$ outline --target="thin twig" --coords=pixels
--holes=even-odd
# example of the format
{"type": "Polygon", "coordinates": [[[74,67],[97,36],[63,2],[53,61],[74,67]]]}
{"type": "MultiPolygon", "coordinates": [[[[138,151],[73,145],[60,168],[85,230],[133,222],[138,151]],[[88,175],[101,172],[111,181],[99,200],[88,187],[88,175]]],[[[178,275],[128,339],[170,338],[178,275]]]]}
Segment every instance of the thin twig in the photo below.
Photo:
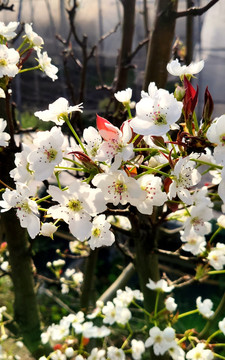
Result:
{"type": "Polygon", "coordinates": [[[216,4],[219,0],[211,0],[208,4],[202,7],[192,7],[186,10],[187,11],[173,12],[172,16],[175,18],[177,18],[189,16],[200,16],[210,9],[210,8],[216,4]]]}

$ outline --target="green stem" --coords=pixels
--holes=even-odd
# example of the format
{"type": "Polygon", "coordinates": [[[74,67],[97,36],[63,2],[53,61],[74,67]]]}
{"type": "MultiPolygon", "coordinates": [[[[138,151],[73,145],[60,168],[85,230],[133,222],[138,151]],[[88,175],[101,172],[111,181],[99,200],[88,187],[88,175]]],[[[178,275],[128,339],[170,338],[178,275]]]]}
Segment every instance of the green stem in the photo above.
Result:
{"type": "Polygon", "coordinates": [[[133,144],[137,139],[138,139],[140,135],[138,134],[137,134],[132,141],[133,144]]]}
{"type": "Polygon", "coordinates": [[[53,196],[50,195],[48,195],[36,201],[37,204],[41,203],[41,202],[49,199],[53,196]]]}
{"type": "Polygon", "coordinates": [[[84,169],[82,168],[66,167],[60,166],[55,166],[55,169],[67,170],[80,171],[84,171],[84,169]]]}
{"type": "Polygon", "coordinates": [[[178,314],[178,319],[183,318],[183,317],[198,313],[199,312],[198,309],[194,309],[196,310],[193,310],[183,313],[179,315],[178,314]]]}
{"type": "Polygon", "coordinates": [[[67,124],[72,133],[77,141],[81,147],[84,153],[87,155],[87,152],[84,146],[76,132],[70,122],[68,118],[66,117],[65,116],[65,121],[67,124]]]}
{"type": "Polygon", "coordinates": [[[223,166],[218,165],[210,163],[210,162],[203,161],[198,159],[191,159],[189,160],[194,161],[198,163],[203,165],[207,165],[213,168],[221,169],[222,171],[223,167],[223,166]]]}
{"type": "Polygon", "coordinates": [[[211,339],[221,333],[223,332],[220,330],[215,331],[212,335],[210,335],[206,341],[206,344],[210,343],[211,339]]]}
{"type": "MultiPolygon", "coordinates": [[[[154,317],[156,317],[157,313],[159,300],[160,292],[161,291],[157,291],[155,303],[154,313],[154,317]]],[[[158,321],[154,320],[155,325],[157,326],[157,322],[158,321]]]]}
{"type": "Polygon", "coordinates": [[[222,229],[222,227],[219,227],[214,233],[211,237],[209,241],[207,242],[210,244],[211,244],[213,240],[216,236],[222,229]]]}
{"type": "Polygon", "coordinates": [[[221,355],[214,353],[212,354],[216,357],[217,357],[221,359],[225,359],[225,357],[221,355]]]}
{"type": "Polygon", "coordinates": [[[141,310],[150,318],[153,316],[146,310],[144,310],[146,309],[142,307],[133,300],[132,301],[133,306],[134,305],[141,310]]]}
{"type": "Polygon", "coordinates": [[[129,119],[132,119],[132,113],[131,115],[130,105],[126,103],[125,106],[126,109],[128,113],[129,119]]]}
{"type": "Polygon", "coordinates": [[[193,117],[195,128],[195,129],[198,133],[199,127],[197,117],[195,112],[194,110],[193,117]]]}
{"type": "Polygon", "coordinates": [[[225,274],[225,270],[213,270],[208,272],[207,271],[207,275],[212,275],[221,274],[225,274]]]}
{"type": "Polygon", "coordinates": [[[41,69],[41,67],[42,66],[38,65],[34,67],[33,67],[20,70],[19,69],[19,73],[22,73],[34,70],[41,69]]]}
{"type": "MultiPolygon", "coordinates": [[[[141,168],[148,170],[147,172],[149,173],[149,172],[153,173],[151,172],[155,172],[167,177],[170,177],[170,175],[166,173],[161,171],[156,168],[149,167],[144,165],[140,165],[140,169],[141,168]]],[[[140,177],[140,175],[142,175],[142,177],[145,173],[143,174],[139,174],[136,178],[140,177]]]]}

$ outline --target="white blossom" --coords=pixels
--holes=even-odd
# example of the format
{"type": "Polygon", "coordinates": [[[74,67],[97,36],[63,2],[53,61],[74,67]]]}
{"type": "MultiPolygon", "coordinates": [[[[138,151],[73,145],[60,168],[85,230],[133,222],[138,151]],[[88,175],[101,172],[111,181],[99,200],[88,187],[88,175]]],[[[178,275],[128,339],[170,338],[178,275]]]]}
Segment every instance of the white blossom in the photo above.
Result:
{"type": "Polygon", "coordinates": [[[176,310],[177,306],[177,304],[175,302],[174,298],[170,297],[168,297],[165,301],[165,305],[167,310],[170,312],[174,312],[176,310]]]}
{"type": "Polygon", "coordinates": [[[114,95],[117,100],[118,101],[124,104],[124,105],[129,104],[132,96],[132,90],[131,88],[127,88],[126,90],[119,91],[116,93],[114,95]]]}
{"type": "Polygon", "coordinates": [[[120,349],[114,346],[111,346],[107,348],[107,359],[112,360],[125,360],[125,354],[122,349],[120,349]]]}
{"type": "Polygon", "coordinates": [[[91,237],[88,241],[89,247],[93,250],[102,246],[111,246],[115,240],[115,236],[114,235],[110,229],[110,224],[106,219],[105,215],[99,215],[94,218],[92,222],[91,237]]]}
{"type": "Polygon", "coordinates": [[[145,342],[145,347],[148,347],[153,346],[153,350],[155,355],[162,355],[166,352],[168,348],[168,344],[164,337],[163,331],[162,331],[156,326],[154,326],[154,327],[150,329],[149,334],[150,335],[145,342]]]}
{"type": "Polygon", "coordinates": [[[56,125],[61,125],[65,122],[65,118],[68,118],[69,114],[70,114],[75,111],[83,112],[82,111],[82,104],[81,104],[74,106],[69,106],[68,100],[62,97],[60,97],[54,102],[48,106],[48,110],[40,111],[35,112],[34,115],[44,121],[51,121],[56,123],[56,125]]]}
{"type": "Polygon", "coordinates": [[[3,200],[0,201],[0,205],[4,210],[2,211],[7,211],[12,208],[16,208],[16,213],[20,221],[21,227],[26,228],[31,238],[35,238],[38,233],[39,233],[40,229],[40,223],[39,216],[38,207],[35,201],[29,198],[30,194],[30,189],[26,185],[19,183],[21,184],[17,184],[17,190],[12,190],[6,189],[2,196],[3,200]]]}
{"type": "Polygon", "coordinates": [[[204,65],[204,60],[202,60],[198,62],[192,62],[187,66],[188,65],[183,65],[183,66],[180,64],[178,59],[173,60],[167,64],[167,70],[171,75],[175,76],[179,76],[181,77],[185,75],[193,75],[198,73],[203,69],[204,65]]]}
{"type": "Polygon", "coordinates": [[[9,139],[10,141],[10,135],[8,133],[4,132],[5,129],[7,124],[5,119],[0,118],[0,146],[7,146],[8,144],[9,139]]]}
{"type": "Polygon", "coordinates": [[[16,36],[16,32],[15,31],[17,28],[19,24],[19,22],[9,22],[6,26],[4,22],[0,22],[0,38],[2,37],[6,39],[7,41],[12,39],[16,36]]]}
{"type": "Polygon", "coordinates": [[[40,235],[41,235],[52,238],[53,240],[53,235],[57,230],[57,226],[55,225],[51,222],[44,222],[46,223],[42,223],[41,229],[40,231],[40,235]]]}
{"type": "Polygon", "coordinates": [[[152,290],[166,292],[171,292],[174,288],[174,286],[169,286],[166,280],[162,279],[158,280],[160,281],[154,282],[153,280],[149,279],[149,283],[146,284],[147,287],[152,290]]]}
{"type": "Polygon", "coordinates": [[[224,320],[219,321],[218,325],[220,330],[222,331],[225,336],[225,318],[222,319],[224,320]]]}
{"type": "Polygon", "coordinates": [[[210,265],[215,269],[218,270],[222,270],[224,265],[225,265],[225,245],[222,243],[218,243],[217,242],[216,247],[211,248],[211,249],[207,257],[208,260],[210,265]]]}
{"type": "Polygon", "coordinates": [[[128,176],[124,170],[118,170],[111,173],[105,174],[107,173],[100,173],[95,176],[92,181],[93,185],[94,185],[100,188],[103,194],[106,201],[111,202],[115,205],[117,205],[120,203],[123,205],[127,204],[128,202],[135,205],[137,200],[142,201],[145,197],[144,192],[140,189],[138,184],[136,180],[128,176]]]}
{"type": "Polygon", "coordinates": [[[196,304],[199,311],[205,318],[209,318],[213,316],[214,312],[215,311],[212,311],[213,304],[211,300],[209,299],[205,299],[203,302],[201,296],[199,296],[196,300],[196,304]]]}
{"type": "Polygon", "coordinates": [[[190,193],[189,188],[190,188],[195,185],[201,180],[201,176],[197,169],[195,169],[195,165],[194,162],[189,160],[189,156],[184,158],[180,158],[175,165],[174,169],[171,172],[171,176],[172,182],[169,188],[169,192],[168,195],[170,199],[174,198],[177,195],[184,203],[188,205],[192,204],[193,200],[190,193]]]}
{"type": "Polygon", "coordinates": [[[27,161],[29,162],[29,170],[34,171],[34,176],[36,180],[44,180],[51,176],[53,172],[55,166],[61,162],[63,157],[61,148],[64,140],[64,137],[60,129],[55,126],[50,131],[38,132],[36,137],[33,142],[36,147],[36,149],[30,152],[27,157],[27,161]]]}
{"type": "Polygon", "coordinates": [[[145,351],[145,346],[143,342],[144,341],[134,339],[133,338],[131,342],[132,358],[135,360],[140,360],[142,356],[142,355],[145,351]]]}
{"type": "Polygon", "coordinates": [[[203,343],[198,343],[195,348],[191,349],[186,355],[186,359],[195,360],[212,360],[214,357],[213,352],[209,349],[205,349],[205,344],[203,343]]]}
{"type": "Polygon", "coordinates": [[[24,29],[26,36],[27,39],[32,47],[37,48],[42,47],[40,46],[44,44],[43,38],[39,36],[36,32],[34,32],[32,28],[32,24],[30,24],[26,23],[24,29]]]}
{"type": "Polygon", "coordinates": [[[9,49],[6,45],[2,44],[0,46],[0,78],[2,78],[4,76],[13,77],[17,74],[19,70],[17,66],[20,57],[18,52],[14,49],[9,49]]]}
{"type": "Polygon", "coordinates": [[[106,305],[102,308],[102,312],[105,316],[103,320],[103,323],[109,324],[111,325],[115,323],[116,322],[124,325],[129,321],[131,317],[131,313],[129,309],[126,308],[128,307],[119,306],[115,306],[112,302],[108,301],[106,305]]]}
{"type": "Polygon", "coordinates": [[[90,360],[105,360],[104,354],[105,356],[105,350],[101,349],[102,350],[98,350],[98,348],[93,348],[90,355],[87,359],[90,360]]]}
{"type": "Polygon", "coordinates": [[[145,193],[145,198],[143,201],[137,200],[136,206],[139,211],[143,214],[146,214],[151,215],[153,211],[153,206],[160,206],[164,204],[167,199],[167,197],[166,193],[161,190],[162,186],[162,182],[160,177],[157,177],[152,174],[148,174],[141,176],[137,181],[140,187],[145,193]]]}
{"type": "Polygon", "coordinates": [[[46,51],[42,52],[44,53],[42,54],[39,48],[37,50],[38,59],[37,59],[39,63],[41,70],[49,77],[54,81],[54,80],[58,79],[58,76],[55,74],[58,72],[58,68],[55,65],[51,64],[51,59],[48,55],[46,51]]]}
{"type": "Polygon", "coordinates": [[[191,252],[194,255],[198,255],[205,251],[206,249],[206,241],[205,237],[197,234],[192,228],[190,232],[185,236],[183,236],[184,231],[180,231],[181,237],[181,241],[185,243],[182,246],[183,250],[191,252]]]}
{"type": "Polygon", "coordinates": [[[72,234],[78,239],[82,241],[90,237],[91,233],[92,225],[90,221],[92,216],[94,216],[101,212],[106,208],[104,199],[102,193],[99,189],[92,189],[89,185],[85,183],[81,183],[78,179],[74,179],[72,184],[68,188],[67,190],[63,191],[55,186],[49,186],[48,193],[52,196],[53,200],[58,202],[60,205],[54,205],[48,209],[48,214],[57,219],[63,219],[67,223],[72,234]]]}
{"type": "Polygon", "coordinates": [[[166,134],[179,118],[180,117],[183,105],[182,102],[178,102],[173,95],[166,90],[162,89],[157,89],[154,83],[150,83],[148,89],[148,94],[142,92],[142,98],[136,105],[136,117],[131,120],[130,124],[134,131],[135,132],[142,135],[153,135],[157,136],[166,134]]]}

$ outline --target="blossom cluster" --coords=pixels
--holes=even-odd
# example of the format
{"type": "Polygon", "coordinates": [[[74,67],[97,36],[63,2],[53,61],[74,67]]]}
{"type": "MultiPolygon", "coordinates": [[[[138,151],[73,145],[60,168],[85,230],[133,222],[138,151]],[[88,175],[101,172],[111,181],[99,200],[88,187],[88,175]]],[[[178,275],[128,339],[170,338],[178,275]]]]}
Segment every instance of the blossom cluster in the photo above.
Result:
{"type": "MultiPolygon", "coordinates": [[[[213,359],[217,354],[212,348],[209,340],[219,334],[225,335],[225,319],[219,321],[217,330],[210,337],[207,341],[198,341],[195,333],[191,330],[183,334],[177,332],[175,328],[171,326],[175,319],[179,324],[179,319],[195,313],[201,315],[208,320],[215,313],[211,310],[214,305],[210,299],[201,300],[201,296],[196,299],[196,309],[186,313],[182,313],[176,312],[177,306],[173,297],[167,296],[164,301],[164,308],[159,311],[156,306],[154,315],[146,312],[142,306],[143,298],[143,294],[139,291],[126,287],[125,290],[117,290],[117,294],[115,298],[105,304],[101,300],[97,301],[96,306],[92,313],[85,316],[82,311],[72,314],[63,317],[58,324],[51,324],[41,336],[43,344],[50,343],[53,349],[47,358],[63,360],[70,358],[77,360],[89,359],[88,360],[98,359],[103,360],[107,359],[114,360],[125,359],[131,355],[132,359],[139,360],[152,348],[156,356],[167,354],[174,360],[196,359],[207,360],[213,359]],[[133,320],[135,307],[141,310],[143,315],[147,314],[149,323],[148,329],[140,331],[140,335],[135,338],[133,327],[135,320],[133,320]],[[114,346],[110,345],[110,335],[117,332],[118,326],[123,326],[125,338],[114,346]],[[89,350],[88,345],[93,338],[101,340],[97,342],[103,344],[89,350]],[[168,324],[161,320],[160,315],[162,311],[167,314],[168,324]],[[187,344],[196,342],[195,346],[190,349],[187,344]],[[102,319],[102,326],[99,322],[99,319],[102,319]],[[98,321],[98,327],[94,324],[98,321]]],[[[150,280],[146,286],[157,292],[170,293],[175,287],[168,284],[166,280],[162,279],[157,282],[150,280]]],[[[46,360],[46,356],[42,356],[39,360],[46,360]]],[[[139,333],[136,327],[135,331],[139,333]]]]}

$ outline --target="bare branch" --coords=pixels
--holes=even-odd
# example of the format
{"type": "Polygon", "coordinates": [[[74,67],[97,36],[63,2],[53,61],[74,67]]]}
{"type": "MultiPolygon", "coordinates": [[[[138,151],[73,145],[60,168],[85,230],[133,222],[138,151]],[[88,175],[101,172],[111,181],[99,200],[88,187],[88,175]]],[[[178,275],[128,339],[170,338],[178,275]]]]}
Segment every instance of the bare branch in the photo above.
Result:
{"type": "Polygon", "coordinates": [[[138,52],[143,46],[149,42],[149,38],[147,38],[145,39],[140,42],[139,43],[134,51],[130,54],[128,58],[129,59],[129,63],[132,59],[138,52]]]}
{"type": "Polygon", "coordinates": [[[211,0],[208,4],[200,8],[201,7],[192,7],[186,10],[187,11],[174,12],[173,15],[174,18],[178,18],[188,16],[200,16],[210,9],[210,8],[216,4],[219,0],[211,0]]]}

